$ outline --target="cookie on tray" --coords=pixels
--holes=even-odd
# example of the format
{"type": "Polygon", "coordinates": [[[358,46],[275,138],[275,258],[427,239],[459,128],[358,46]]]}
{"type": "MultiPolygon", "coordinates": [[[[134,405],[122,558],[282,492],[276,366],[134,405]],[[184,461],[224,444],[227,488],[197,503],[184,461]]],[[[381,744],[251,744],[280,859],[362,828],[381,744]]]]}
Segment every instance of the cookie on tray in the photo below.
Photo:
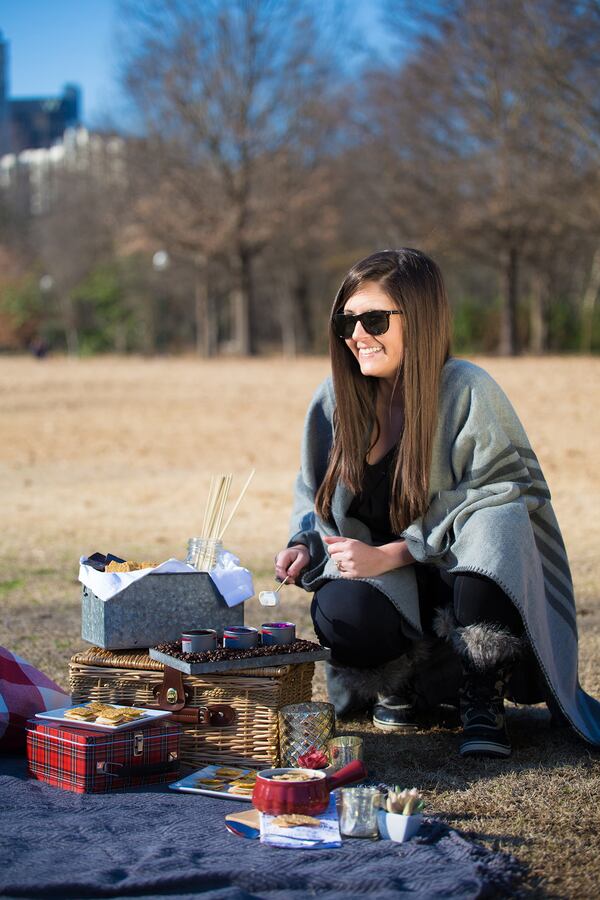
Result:
{"type": "Polygon", "coordinates": [[[94,721],[96,717],[96,713],[92,710],[86,707],[76,707],[74,708],[65,710],[64,717],[68,719],[72,719],[76,721],[94,721]]]}
{"type": "Polygon", "coordinates": [[[215,772],[215,776],[225,779],[241,777],[245,776],[244,775],[244,770],[242,769],[231,767],[218,767],[215,772]]]}
{"type": "Polygon", "coordinates": [[[104,717],[111,718],[122,718],[123,716],[122,710],[119,708],[106,706],[101,712],[104,717]]]}
{"type": "Polygon", "coordinates": [[[231,783],[227,785],[229,793],[241,796],[246,796],[251,797],[254,789],[254,785],[248,784],[243,785],[231,783]]]}
{"type": "Polygon", "coordinates": [[[126,717],[122,715],[120,709],[106,709],[99,713],[96,720],[96,724],[107,725],[112,725],[114,726],[122,724],[127,721],[126,717]]]}
{"type": "Polygon", "coordinates": [[[134,720],[143,716],[146,715],[146,710],[137,709],[132,707],[125,707],[118,710],[121,714],[124,717],[128,720],[134,720]]]}
{"type": "Polygon", "coordinates": [[[100,701],[93,701],[88,703],[86,708],[98,714],[102,713],[102,712],[114,709],[114,707],[110,705],[100,701]]]}
{"type": "Polygon", "coordinates": [[[95,723],[99,725],[111,726],[115,727],[119,725],[126,724],[127,720],[123,717],[109,717],[104,714],[101,714],[96,718],[95,723]]]}

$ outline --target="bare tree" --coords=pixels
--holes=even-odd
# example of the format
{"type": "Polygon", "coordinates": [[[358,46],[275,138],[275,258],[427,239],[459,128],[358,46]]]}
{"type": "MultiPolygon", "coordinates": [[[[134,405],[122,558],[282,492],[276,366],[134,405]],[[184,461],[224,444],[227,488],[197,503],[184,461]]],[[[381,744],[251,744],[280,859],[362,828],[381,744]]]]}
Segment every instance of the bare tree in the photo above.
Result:
{"type": "Polygon", "coordinates": [[[540,86],[551,98],[563,131],[570,135],[572,152],[561,160],[569,166],[570,191],[563,198],[563,207],[570,227],[592,242],[591,252],[588,256],[587,275],[581,290],[581,351],[590,353],[592,342],[592,326],[597,299],[600,292],[600,148],[600,93],[598,89],[598,75],[600,71],[600,4],[595,0],[583,0],[577,3],[565,3],[554,0],[545,4],[544,16],[537,15],[536,4],[524,3],[531,27],[531,57],[534,62],[540,86]],[[573,185],[575,175],[578,184],[573,185]]]}
{"type": "MultiPolygon", "coordinates": [[[[584,16],[577,5],[551,0],[449,0],[419,6],[419,31],[411,30],[412,54],[396,75],[397,100],[393,103],[397,140],[391,140],[387,127],[386,146],[398,146],[396,171],[402,184],[400,204],[420,186],[414,209],[429,208],[421,222],[444,236],[442,240],[490,262],[502,276],[504,295],[500,351],[513,354],[518,348],[517,316],[522,276],[531,262],[540,259],[539,246],[552,244],[565,229],[574,202],[563,202],[569,186],[581,198],[583,184],[589,180],[589,153],[582,153],[582,124],[571,121],[564,109],[573,95],[587,96],[584,87],[591,79],[594,54],[588,46],[585,66],[565,56],[580,48],[592,14],[588,3],[584,16]],[[548,71],[561,73],[550,87],[548,71]]],[[[412,4],[390,3],[387,7],[392,26],[405,41],[407,25],[416,23],[412,4]]],[[[385,72],[375,83],[380,94],[390,91],[385,72]]],[[[591,139],[594,107],[586,118],[586,143],[591,139]]],[[[384,103],[379,121],[386,118],[392,104],[384,103]]]]}
{"type": "MultiPolygon", "coordinates": [[[[215,254],[227,258],[232,278],[233,313],[238,352],[246,354],[256,350],[252,313],[255,303],[255,261],[280,226],[288,198],[278,178],[279,162],[284,155],[303,154],[314,142],[315,128],[322,128],[321,109],[336,82],[334,56],[322,10],[314,3],[292,0],[124,0],[122,10],[126,36],[123,48],[123,81],[161,169],[156,183],[162,202],[162,228],[172,233],[180,246],[188,246],[202,269],[215,254]]],[[[207,287],[200,282],[196,301],[201,308],[206,303],[207,287]]]]}
{"type": "Polygon", "coordinates": [[[313,294],[316,289],[316,280],[339,236],[339,219],[335,193],[336,175],[334,162],[322,158],[318,164],[307,166],[296,160],[282,167],[288,173],[280,190],[288,199],[287,208],[281,217],[280,228],[265,250],[261,268],[262,281],[275,300],[274,305],[283,353],[290,356],[314,350],[319,313],[328,306],[328,296],[318,298],[317,304],[313,304],[313,294]]]}

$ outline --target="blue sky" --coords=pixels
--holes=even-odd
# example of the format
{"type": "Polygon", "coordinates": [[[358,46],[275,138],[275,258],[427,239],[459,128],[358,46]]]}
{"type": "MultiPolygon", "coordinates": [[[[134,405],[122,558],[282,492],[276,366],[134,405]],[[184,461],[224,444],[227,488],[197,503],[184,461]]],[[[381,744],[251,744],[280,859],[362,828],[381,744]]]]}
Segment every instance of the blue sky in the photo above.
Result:
{"type": "MultiPolygon", "coordinates": [[[[67,82],[79,84],[83,92],[83,121],[89,125],[98,124],[114,103],[119,103],[119,91],[115,76],[117,57],[112,43],[117,14],[118,0],[0,0],[0,30],[9,44],[9,95],[13,97],[59,95],[67,82]]],[[[385,43],[386,35],[377,18],[377,0],[349,0],[350,8],[355,8],[355,22],[367,31],[370,42],[385,43]]]]}
{"type": "Polygon", "coordinates": [[[0,26],[4,39],[10,43],[9,92],[11,97],[55,95],[61,93],[64,83],[73,82],[83,89],[83,117],[89,124],[119,96],[113,76],[116,61],[111,44],[117,4],[116,0],[0,0],[0,26]]]}

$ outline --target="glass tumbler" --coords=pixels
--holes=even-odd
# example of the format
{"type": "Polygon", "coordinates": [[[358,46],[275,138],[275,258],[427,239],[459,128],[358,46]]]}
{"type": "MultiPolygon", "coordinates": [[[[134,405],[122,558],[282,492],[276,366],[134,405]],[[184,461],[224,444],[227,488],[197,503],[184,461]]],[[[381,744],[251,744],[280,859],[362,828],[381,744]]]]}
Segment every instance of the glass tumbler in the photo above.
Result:
{"type": "Polygon", "coordinates": [[[347,837],[377,839],[379,835],[377,815],[381,801],[381,793],[378,788],[369,786],[341,788],[339,792],[341,801],[340,828],[341,834],[347,837]]]}
{"type": "Polygon", "coordinates": [[[335,772],[354,760],[363,760],[363,738],[354,736],[338,736],[328,741],[327,746],[327,752],[331,766],[335,772]]]}
{"type": "Polygon", "coordinates": [[[293,767],[298,766],[298,758],[314,747],[325,752],[327,743],[334,732],[335,722],[335,712],[332,704],[324,702],[308,702],[297,704],[290,704],[282,707],[279,712],[279,732],[281,767],[293,767]]]}

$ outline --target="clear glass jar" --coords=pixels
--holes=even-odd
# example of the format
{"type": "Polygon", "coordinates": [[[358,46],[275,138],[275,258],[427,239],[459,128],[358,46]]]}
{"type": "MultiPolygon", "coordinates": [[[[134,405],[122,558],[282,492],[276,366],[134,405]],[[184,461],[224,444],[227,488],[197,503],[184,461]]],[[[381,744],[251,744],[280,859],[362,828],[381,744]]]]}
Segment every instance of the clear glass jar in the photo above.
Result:
{"type": "Polygon", "coordinates": [[[187,552],[187,554],[185,562],[193,566],[199,571],[209,572],[215,567],[219,555],[223,550],[223,546],[222,541],[216,539],[208,539],[199,537],[189,538],[187,552]]]}
{"type": "Polygon", "coordinates": [[[339,792],[341,799],[340,830],[342,835],[348,837],[377,839],[379,836],[377,815],[380,807],[381,799],[381,793],[378,788],[369,786],[360,786],[358,787],[342,788],[339,792]]]}

